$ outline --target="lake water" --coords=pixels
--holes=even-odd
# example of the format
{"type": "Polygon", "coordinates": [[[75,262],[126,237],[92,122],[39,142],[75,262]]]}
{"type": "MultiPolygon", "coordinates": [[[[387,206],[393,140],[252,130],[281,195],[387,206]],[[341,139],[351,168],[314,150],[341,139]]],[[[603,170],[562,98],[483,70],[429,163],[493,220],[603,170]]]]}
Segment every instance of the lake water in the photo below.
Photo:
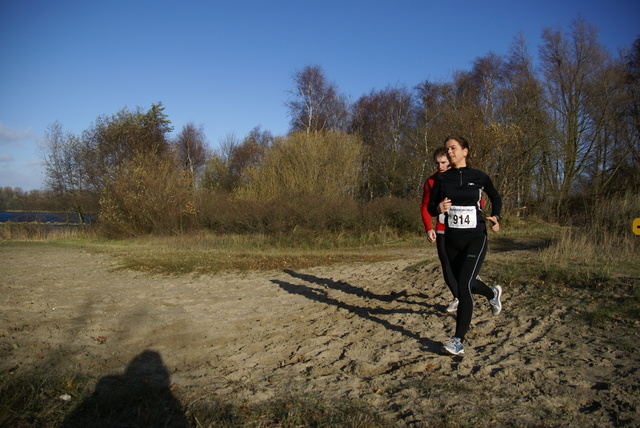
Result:
{"type": "MultiPolygon", "coordinates": [[[[14,212],[0,212],[0,222],[34,222],[54,224],[80,224],[78,214],[72,213],[36,212],[14,212]]],[[[90,223],[95,219],[95,215],[85,214],[84,216],[85,223],[90,223]]]]}

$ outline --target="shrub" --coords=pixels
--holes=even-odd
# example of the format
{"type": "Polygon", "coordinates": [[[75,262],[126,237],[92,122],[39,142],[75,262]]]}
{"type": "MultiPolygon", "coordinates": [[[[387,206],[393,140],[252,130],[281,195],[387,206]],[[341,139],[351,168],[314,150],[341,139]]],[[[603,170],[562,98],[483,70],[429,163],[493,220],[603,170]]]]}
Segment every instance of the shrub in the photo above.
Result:
{"type": "Polygon", "coordinates": [[[262,233],[278,235],[305,231],[310,233],[333,232],[361,233],[384,230],[393,230],[397,232],[418,232],[422,226],[417,202],[394,198],[384,198],[368,202],[359,202],[348,196],[310,195],[297,195],[289,197],[279,197],[268,200],[237,198],[227,193],[212,192],[201,189],[196,199],[198,222],[208,229],[220,233],[262,233]]]}
{"type": "Polygon", "coordinates": [[[195,207],[191,199],[192,187],[191,180],[183,170],[178,169],[172,159],[149,156],[138,156],[124,163],[118,171],[118,175],[106,190],[100,202],[101,210],[99,217],[101,226],[105,234],[110,237],[137,236],[148,234],[178,233],[189,229],[195,225],[195,207]]]}
{"type": "Polygon", "coordinates": [[[260,163],[246,171],[248,181],[238,191],[238,195],[247,199],[270,200],[298,195],[321,195],[336,196],[353,195],[359,182],[361,166],[362,144],[357,137],[340,132],[310,133],[297,132],[283,139],[276,140],[260,163]]]}
{"type": "Polygon", "coordinates": [[[394,197],[385,197],[376,199],[368,203],[364,206],[363,215],[364,228],[367,230],[378,230],[382,228],[390,228],[397,231],[406,232],[418,232],[423,229],[420,213],[420,201],[410,200],[394,197]]]}

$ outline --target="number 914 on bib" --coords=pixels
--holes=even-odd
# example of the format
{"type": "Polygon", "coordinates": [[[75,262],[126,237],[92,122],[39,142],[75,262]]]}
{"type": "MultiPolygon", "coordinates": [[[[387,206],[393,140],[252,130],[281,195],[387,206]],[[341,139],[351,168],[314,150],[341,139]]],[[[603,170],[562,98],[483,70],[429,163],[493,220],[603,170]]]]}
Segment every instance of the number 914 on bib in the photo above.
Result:
{"type": "Polygon", "coordinates": [[[447,220],[449,228],[464,229],[471,229],[476,228],[477,224],[477,217],[476,208],[472,206],[458,206],[452,205],[449,209],[447,213],[447,220]]]}

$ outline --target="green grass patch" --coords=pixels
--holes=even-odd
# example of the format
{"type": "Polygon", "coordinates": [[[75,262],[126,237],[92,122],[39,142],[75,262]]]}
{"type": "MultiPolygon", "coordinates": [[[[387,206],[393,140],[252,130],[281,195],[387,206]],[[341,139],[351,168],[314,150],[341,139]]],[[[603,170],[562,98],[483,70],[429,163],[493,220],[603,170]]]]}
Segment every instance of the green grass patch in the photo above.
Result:
{"type": "Polygon", "coordinates": [[[40,376],[34,375],[20,376],[9,373],[0,375],[0,426],[6,427],[35,426],[59,426],[75,403],[84,399],[87,379],[75,375],[59,376],[40,376]]]}
{"type": "Polygon", "coordinates": [[[270,427],[359,427],[364,428],[391,427],[391,423],[380,416],[370,407],[359,401],[344,399],[337,401],[323,399],[318,396],[285,394],[278,398],[251,405],[227,400],[203,390],[183,390],[177,386],[155,382],[151,379],[134,377],[108,376],[98,379],[74,375],[60,376],[18,375],[9,373],[0,375],[0,426],[15,427],[52,427],[161,426],[270,427]]]}
{"type": "Polygon", "coordinates": [[[390,427],[394,425],[378,415],[368,406],[363,403],[351,400],[326,401],[316,396],[306,395],[302,396],[288,395],[283,398],[275,399],[251,406],[240,406],[227,403],[208,403],[189,410],[189,413],[199,426],[232,427],[248,426],[271,427],[359,427],[365,428],[382,427],[390,427]]]}
{"type": "Polygon", "coordinates": [[[615,324],[619,323],[634,326],[640,321],[640,278],[619,278],[615,289],[601,290],[592,297],[593,304],[583,312],[585,317],[593,326],[603,326],[609,324],[615,324]]]}

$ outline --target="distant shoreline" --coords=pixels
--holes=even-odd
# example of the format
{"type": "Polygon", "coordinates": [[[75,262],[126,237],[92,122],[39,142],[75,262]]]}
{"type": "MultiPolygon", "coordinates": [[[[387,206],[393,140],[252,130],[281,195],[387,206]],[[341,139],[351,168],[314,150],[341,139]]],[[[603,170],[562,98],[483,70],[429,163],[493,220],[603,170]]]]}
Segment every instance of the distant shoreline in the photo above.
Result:
{"type": "Polygon", "coordinates": [[[80,217],[77,213],[44,211],[31,211],[7,210],[5,211],[0,211],[0,223],[12,222],[17,223],[42,223],[52,225],[81,225],[94,223],[97,218],[97,214],[92,213],[84,214],[80,217]]]}

